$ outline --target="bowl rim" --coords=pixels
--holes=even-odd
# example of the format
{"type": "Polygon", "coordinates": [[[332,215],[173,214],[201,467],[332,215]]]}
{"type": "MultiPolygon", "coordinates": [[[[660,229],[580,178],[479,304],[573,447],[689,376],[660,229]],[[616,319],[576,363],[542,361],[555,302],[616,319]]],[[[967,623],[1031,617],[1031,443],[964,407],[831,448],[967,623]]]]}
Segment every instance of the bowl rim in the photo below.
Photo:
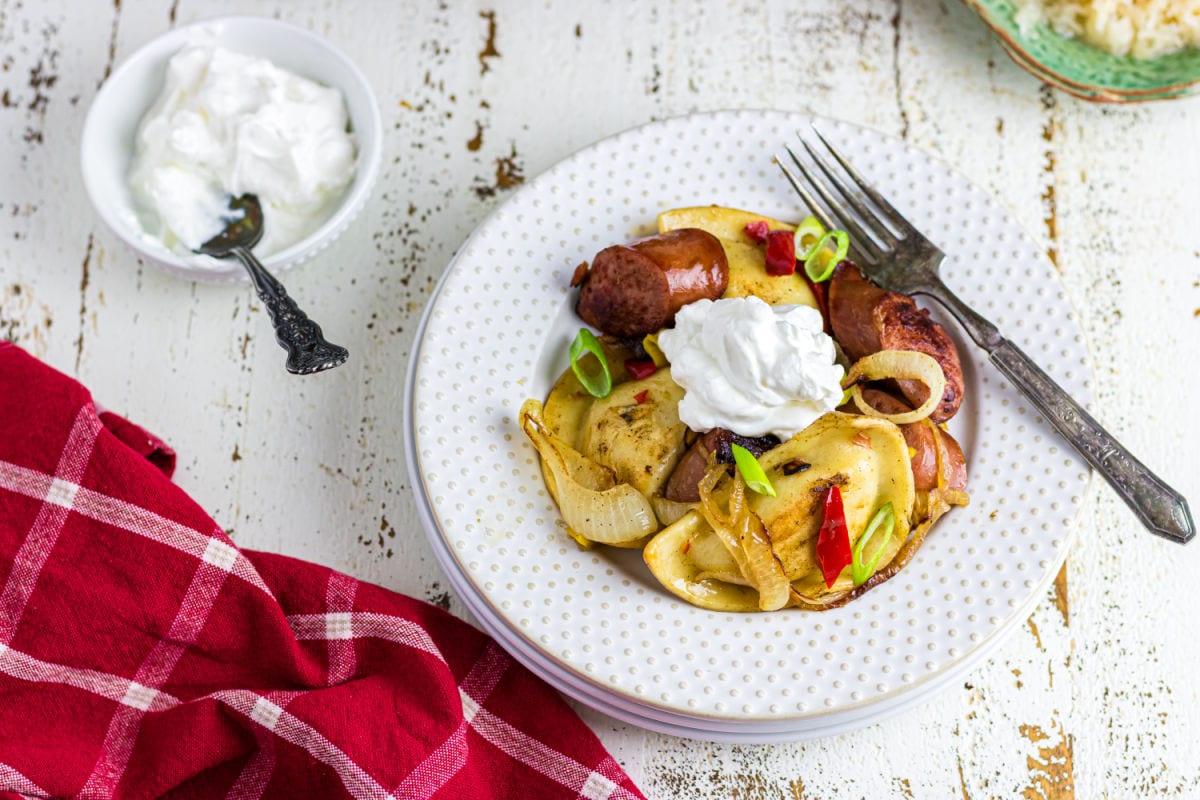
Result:
{"type": "Polygon", "coordinates": [[[1157,102],[1188,97],[1187,87],[1173,91],[1169,89],[1144,96],[1122,96],[1110,90],[1095,87],[1083,88],[1061,81],[1057,74],[1043,68],[1040,63],[1030,59],[1022,52],[1008,46],[1006,42],[1000,41],[1001,49],[1015,64],[1032,76],[1050,86],[1078,99],[1096,104],[1127,105],[1157,102]]]}
{"type": "Polygon", "coordinates": [[[87,150],[98,129],[97,110],[108,102],[123,78],[144,60],[164,50],[181,47],[198,31],[222,25],[263,25],[305,41],[330,55],[344,67],[367,101],[365,119],[350,118],[353,131],[371,131],[366,149],[362,136],[356,136],[356,174],[344,192],[336,209],[316,230],[285,248],[261,259],[266,268],[282,271],[303,262],[337,237],[358,213],[373,189],[382,160],[383,123],[377,97],[366,75],[348,55],[326,38],[304,27],[268,17],[235,14],[206,18],[169,30],[146,41],[123,60],[104,81],[90,103],[80,135],[79,146],[80,169],[86,193],[96,213],[123,243],[144,259],[172,273],[199,280],[218,281],[233,279],[248,280],[240,265],[232,262],[224,269],[225,264],[213,258],[212,267],[200,266],[188,262],[169,249],[150,251],[116,208],[100,202],[102,194],[88,165],[87,150]]]}
{"type": "Polygon", "coordinates": [[[1140,89],[1124,89],[1098,84],[1091,84],[1078,81],[1037,59],[1024,47],[1021,41],[995,20],[991,9],[980,0],[961,0],[965,5],[976,13],[1001,41],[1003,48],[1018,65],[1035,77],[1080,99],[1095,102],[1120,103],[1173,99],[1186,96],[1189,89],[1195,90],[1200,81],[1200,73],[1194,78],[1157,87],[1140,89]],[[1086,96],[1083,92],[1092,92],[1093,96],[1086,96]]]}

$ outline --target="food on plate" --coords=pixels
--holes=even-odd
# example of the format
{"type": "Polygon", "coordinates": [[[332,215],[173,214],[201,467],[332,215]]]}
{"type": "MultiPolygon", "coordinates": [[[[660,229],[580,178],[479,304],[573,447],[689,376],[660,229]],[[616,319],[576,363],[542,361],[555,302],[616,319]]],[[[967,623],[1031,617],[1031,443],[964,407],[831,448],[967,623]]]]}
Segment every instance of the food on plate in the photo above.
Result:
{"type": "Polygon", "coordinates": [[[876,288],[847,260],[845,233],[824,231],[812,217],[795,226],[745,211],[699,206],[662,213],[659,236],[605,249],[576,272],[580,316],[604,332],[598,337],[583,327],[570,347],[570,363],[543,402],[531,398],[521,407],[520,424],[541,457],[543,477],[569,535],[585,548],[597,544],[642,549],[644,562],[664,588],[696,606],[719,611],[765,611],[791,607],[819,610],[843,604],[896,574],[915,555],[932,524],[953,506],[966,504],[966,463],[961,447],[939,422],[953,416],[963,400],[962,370],[954,343],[910,298],[876,288]],[[669,280],[657,276],[716,263],[711,244],[723,249],[731,278],[714,297],[715,281],[702,292],[674,295],[669,280]],[[690,297],[672,309],[672,296],[690,297]],[[734,283],[735,264],[745,279],[734,283]]]}
{"type": "Polygon", "coordinates": [[[615,245],[599,252],[588,269],[580,270],[572,281],[580,287],[577,311],[585,321],[606,333],[616,336],[642,336],[659,330],[673,321],[675,313],[686,304],[702,299],[716,299],[725,291],[729,278],[729,266],[725,251],[718,239],[706,231],[695,228],[684,228],[638,240],[627,245],[615,245]]]}
{"type": "Polygon", "coordinates": [[[1016,21],[1025,35],[1029,35],[1037,24],[1046,23],[1060,35],[1077,38],[1117,56],[1129,55],[1139,59],[1150,59],[1186,48],[1200,46],[1200,0],[1016,0],[1016,21]]]}
{"type": "MultiPolygon", "coordinates": [[[[708,206],[664,211],[657,219],[658,230],[663,233],[691,227],[705,230],[718,238],[727,256],[729,279],[722,297],[756,296],[771,305],[793,304],[817,307],[817,302],[810,287],[803,281],[777,281],[765,272],[763,247],[745,232],[746,224],[764,222],[770,230],[795,231],[793,225],[738,210],[708,206]]],[[[803,245],[811,246],[812,240],[803,245]]]]}
{"type": "Polygon", "coordinates": [[[355,173],[355,146],[342,93],[279,68],[267,60],[208,46],[187,46],[169,59],[162,91],[139,124],[129,181],[139,214],[138,229],[185,256],[216,235],[232,220],[229,198],[246,193],[256,194],[263,208],[264,234],[254,251],[261,257],[282,250],[309,235],[329,218],[355,173]]]}
{"type": "Polygon", "coordinates": [[[752,212],[717,206],[708,205],[671,209],[661,212],[656,219],[658,230],[662,233],[683,228],[694,228],[704,230],[726,242],[734,242],[749,245],[759,243],[753,235],[747,231],[747,226],[755,226],[762,222],[767,226],[767,230],[796,230],[793,224],[752,212]]]}
{"type": "MultiPolygon", "coordinates": [[[[945,422],[956,413],[963,399],[964,383],[960,360],[955,344],[943,327],[932,320],[926,310],[919,309],[910,297],[881,289],[867,281],[855,264],[844,262],[835,269],[828,288],[828,312],[833,335],[851,360],[856,360],[883,350],[922,351],[937,360],[945,377],[945,390],[933,417],[933,422],[945,422]]],[[[899,390],[911,404],[920,405],[926,401],[928,394],[926,387],[913,381],[898,381],[899,390]]]]}
{"type": "Polygon", "coordinates": [[[570,368],[555,383],[544,404],[530,399],[521,409],[521,426],[540,451],[547,486],[576,541],[632,547],[659,527],[658,518],[650,503],[660,495],[685,448],[686,426],[678,420],[678,405],[684,391],[670,379],[670,369],[658,370],[643,379],[631,379],[623,364],[633,360],[631,350],[607,338],[601,344],[615,384],[607,395],[597,399],[585,386],[570,368]]]}
{"type": "Polygon", "coordinates": [[[773,610],[788,605],[817,605],[828,595],[841,596],[854,589],[848,570],[827,587],[816,542],[826,516],[824,506],[828,492],[836,486],[841,497],[844,528],[862,532],[877,509],[891,502],[898,524],[880,559],[887,564],[907,536],[915,495],[905,439],[894,424],[861,416],[830,414],[761,456],[759,462],[773,485],[775,496],[747,491],[741,473],[715,465],[701,482],[699,507],[655,538],[644,553],[650,569],[670,591],[697,605],[718,610],[773,610]],[[737,591],[742,600],[731,608],[721,590],[727,585],[755,587],[760,596],[751,598],[737,591]],[[808,464],[808,468],[784,471],[785,464],[808,464]],[[703,539],[715,537],[726,547],[718,548],[703,539]],[[687,530],[681,542],[677,528],[687,530]]]}
{"type": "MultiPolygon", "coordinates": [[[[940,427],[930,421],[921,422],[898,425],[910,451],[910,460],[914,481],[914,488],[918,491],[931,491],[940,487],[958,491],[966,491],[966,468],[964,455],[957,441],[940,427]]],[[[898,414],[912,410],[905,402],[886,392],[867,388],[863,394],[868,403],[873,407],[890,414],[898,414]]]]}
{"type": "MultiPolygon", "coordinates": [[[[664,498],[672,502],[689,503],[699,502],[699,485],[709,466],[710,456],[715,456],[716,461],[727,464],[734,462],[735,446],[753,456],[757,456],[780,443],[778,438],[770,434],[759,437],[745,437],[723,428],[714,428],[696,438],[680,459],[664,488],[664,498]]],[[[668,520],[661,520],[667,525],[668,520]]]]}
{"type": "Polygon", "coordinates": [[[761,436],[769,433],[785,441],[842,403],[844,367],[836,363],[835,342],[824,334],[821,312],[806,306],[772,306],[755,296],[699,301],[679,310],[674,328],[661,331],[656,341],[670,364],[674,380],[687,392],[679,403],[679,418],[696,432],[724,428],[746,436],[761,436]]]}

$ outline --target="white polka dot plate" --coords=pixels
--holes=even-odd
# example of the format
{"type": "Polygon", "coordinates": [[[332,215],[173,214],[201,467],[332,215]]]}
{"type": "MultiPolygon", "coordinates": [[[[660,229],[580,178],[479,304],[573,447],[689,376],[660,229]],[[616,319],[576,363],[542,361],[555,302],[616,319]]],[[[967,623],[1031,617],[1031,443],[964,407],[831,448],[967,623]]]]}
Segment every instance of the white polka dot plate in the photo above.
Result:
{"type": "MultiPolygon", "coordinates": [[[[591,145],[525,185],[478,227],[460,250],[428,305],[409,368],[405,412],[407,460],[428,536],[452,583],[485,628],[537,674],[582,702],[647,728],[703,738],[748,741],[806,738],[855,728],[919,701],[965,672],[1031,611],[1062,564],[1090,473],[1080,458],[935,307],[931,311],[958,339],[966,381],[966,401],[950,427],[967,453],[971,504],[939,520],[913,562],[896,577],[840,609],[817,613],[794,610],[756,614],[720,614],[692,607],[660,588],[635,552],[577,548],[558,525],[559,514],[544,488],[535,452],[515,424],[522,401],[543,397],[567,363],[568,344],[582,322],[574,314],[568,282],[574,267],[604,247],[651,231],[658,211],[677,206],[721,204],[793,219],[804,213],[770,158],[811,119],[783,112],[739,111],[695,115],[649,124],[591,145]]],[[[950,168],[895,139],[842,123],[822,121],[822,131],[949,257],[941,270],[947,284],[1029,353],[1076,398],[1089,405],[1091,367],[1083,339],[1052,265],[998,204],[950,168]]]]}

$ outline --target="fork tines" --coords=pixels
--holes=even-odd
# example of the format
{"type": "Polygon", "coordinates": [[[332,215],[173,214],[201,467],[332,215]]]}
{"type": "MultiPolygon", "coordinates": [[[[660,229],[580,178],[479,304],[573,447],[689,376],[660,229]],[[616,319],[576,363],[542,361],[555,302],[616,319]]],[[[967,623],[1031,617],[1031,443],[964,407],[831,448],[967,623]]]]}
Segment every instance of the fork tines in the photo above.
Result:
{"type": "Polygon", "coordinates": [[[869,264],[877,262],[894,250],[898,242],[916,232],[899,212],[853,168],[837,149],[828,141],[814,124],[813,131],[826,152],[831,155],[840,167],[834,165],[799,132],[798,137],[813,166],[808,165],[790,146],[784,148],[801,176],[803,181],[780,159],[775,159],[787,179],[822,224],[828,229],[842,228],[850,235],[851,247],[856,258],[869,264]],[[843,175],[848,176],[857,187],[858,192],[849,186],[843,175]]]}

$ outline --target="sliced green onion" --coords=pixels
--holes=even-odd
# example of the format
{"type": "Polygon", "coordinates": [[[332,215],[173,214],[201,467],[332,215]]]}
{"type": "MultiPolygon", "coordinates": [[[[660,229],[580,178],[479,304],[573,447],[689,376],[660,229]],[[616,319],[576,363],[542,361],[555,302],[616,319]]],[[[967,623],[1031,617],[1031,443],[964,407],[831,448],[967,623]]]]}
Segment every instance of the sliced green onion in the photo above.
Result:
{"type": "Polygon", "coordinates": [[[851,566],[853,583],[856,587],[861,585],[875,573],[879,561],[893,534],[895,526],[895,514],[893,504],[889,501],[873,515],[862,535],[855,544],[852,553],[852,561],[851,566]],[[867,544],[882,525],[884,528],[883,539],[875,550],[875,554],[869,563],[863,564],[863,552],[867,544]]]}
{"type": "Polygon", "coordinates": [[[843,395],[840,402],[839,401],[838,407],[844,406],[849,403],[853,400],[853,386],[844,390],[843,395]]]}
{"type": "Polygon", "coordinates": [[[816,242],[825,234],[825,230],[821,223],[813,216],[808,216],[797,226],[794,236],[798,253],[807,253],[816,242]]]}
{"type": "Polygon", "coordinates": [[[582,327],[571,345],[569,353],[572,370],[584,388],[594,397],[601,398],[608,396],[612,388],[612,377],[603,350],[598,340],[590,330],[582,327]],[[589,353],[594,356],[599,363],[600,371],[594,374],[587,374],[581,363],[582,358],[589,353]]]}
{"type": "Polygon", "coordinates": [[[849,240],[847,233],[841,230],[827,231],[811,249],[806,252],[804,259],[805,272],[815,284],[829,279],[838,263],[845,259],[848,252],[849,240]],[[837,245],[831,253],[827,246],[832,242],[837,245]]]}
{"type": "Polygon", "coordinates": [[[735,462],[748,488],[757,493],[777,497],[776,493],[761,465],[750,451],[740,445],[732,444],[732,451],[735,462]]]}

